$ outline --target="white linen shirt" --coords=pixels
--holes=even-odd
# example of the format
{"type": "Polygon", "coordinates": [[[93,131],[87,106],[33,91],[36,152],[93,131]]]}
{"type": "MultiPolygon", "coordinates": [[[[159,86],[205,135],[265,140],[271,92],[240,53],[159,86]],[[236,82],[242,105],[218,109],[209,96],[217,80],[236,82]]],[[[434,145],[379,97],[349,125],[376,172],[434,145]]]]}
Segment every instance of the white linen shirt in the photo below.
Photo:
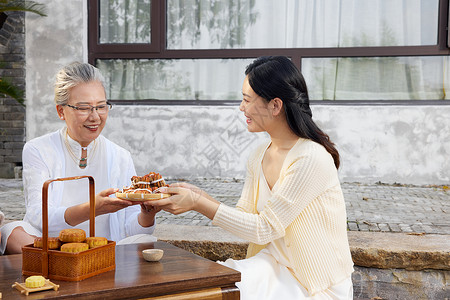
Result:
{"type": "MultiPolygon", "coordinates": [[[[65,156],[64,135],[66,128],[31,140],[25,144],[23,152],[23,181],[26,209],[24,220],[38,230],[42,232],[42,186],[46,180],[72,176],[85,175],[93,176],[96,181],[96,193],[108,188],[121,188],[131,184],[131,177],[136,174],[130,152],[124,149],[100,135],[97,139],[98,147],[96,156],[105,159],[102,165],[106,165],[106,169],[98,169],[92,170],[92,168],[81,169],[72,175],[70,171],[75,167],[66,165],[70,162],[65,156]]],[[[96,217],[96,235],[105,237],[110,240],[119,241],[127,237],[138,234],[152,234],[155,226],[143,227],[138,223],[139,205],[133,205],[116,212],[96,217]]],[[[65,228],[72,228],[64,219],[65,210],[69,207],[89,200],[89,198],[80,200],[84,193],[65,193],[64,182],[54,182],[49,185],[48,200],[48,220],[49,232],[56,233],[65,228]]],[[[81,190],[88,189],[88,183],[78,179],[81,190]]]]}

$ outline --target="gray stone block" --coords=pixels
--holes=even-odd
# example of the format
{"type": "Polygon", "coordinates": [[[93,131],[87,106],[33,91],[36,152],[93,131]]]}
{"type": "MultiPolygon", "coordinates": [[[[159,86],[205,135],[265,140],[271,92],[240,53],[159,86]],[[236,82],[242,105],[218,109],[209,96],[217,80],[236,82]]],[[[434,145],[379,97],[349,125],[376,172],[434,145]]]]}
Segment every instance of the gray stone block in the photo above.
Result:
{"type": "Polygon", "coordinates": [[[354,300],[379,299],[412,299],[417,300],[440,299],[450,299],[450,292],[448,288],[448,279],[450,275],[450,271],[435,270],[419,271],[410,271],[402,269],[386,269],[368,268],[355,266],[355,271],[352,275],[352,279],[354,288],[354,300]]]}
{"type": "Polygon", "coordinates": [[[22,169],[24,169],[20,166],[16,166],[14,169],[15,179],[21,179],[22,177],[22,169]]]}
{"type": "Polygon", "coordinates": [[[16,165],[14,163],[10,163],[6,162],[4,163],[0,163],[0,178],[15,178],[15,176],[14,169],[16,165]]]}

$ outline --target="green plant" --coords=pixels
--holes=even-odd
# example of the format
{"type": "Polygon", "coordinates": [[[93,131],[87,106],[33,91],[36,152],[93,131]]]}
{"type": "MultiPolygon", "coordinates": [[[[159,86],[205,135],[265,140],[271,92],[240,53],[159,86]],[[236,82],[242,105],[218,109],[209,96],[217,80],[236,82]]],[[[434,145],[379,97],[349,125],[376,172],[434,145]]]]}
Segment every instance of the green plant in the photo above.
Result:
{"type": "Polygon", "coordinates": [[[0,13],[3,13],[7,11],[19,11],[30,12],[35,13],[41,16],[47,16],[45,10],[45,5],[34,1],[22,0],[0,0],[0,13]]]}
{"type": "MultiPolygon", "coordinates": [[[[5,12],[19,11],[35,13],[41,16],[46,16],[45,5],[34,1],[22,0],[0,0],[0,29],[1,29],[8,16],[5,12]]],[[[15,86],[6,78],[0,78],[0,96],[4,97],[8,96],[14,99],[24,107],[24,91],[21,89],[15,86]]]]}
{"type": "Polygon", "coordinates": [[[25,106],[24,101],[24,91],[10,83],[8,79],[4,78],[0,78],[0,93],[3,97],[8,96],[14,99],[23,106],[25,106]]]}

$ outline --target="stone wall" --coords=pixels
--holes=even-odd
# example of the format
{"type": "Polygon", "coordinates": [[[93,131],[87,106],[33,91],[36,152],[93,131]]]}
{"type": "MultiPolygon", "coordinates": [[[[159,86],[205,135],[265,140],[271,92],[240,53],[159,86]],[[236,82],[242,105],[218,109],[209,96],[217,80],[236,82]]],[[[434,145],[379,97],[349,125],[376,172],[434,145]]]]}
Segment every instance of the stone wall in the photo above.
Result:
{"type": "MultiPolygon", "coordinates": [[[[22,166],[22,151],[25,140],[25,108],[18,103],[15,99],[8,97],[2,97],[0,94],[0,178],[10,178],[15,177],[14,168],[22,166]]],[[[0,30],[0,76],[1,80],[7,80],[15,86],[25,91],[25,24],[23,12],[9,12],[3,15],[4,23],[0,30]]]]}

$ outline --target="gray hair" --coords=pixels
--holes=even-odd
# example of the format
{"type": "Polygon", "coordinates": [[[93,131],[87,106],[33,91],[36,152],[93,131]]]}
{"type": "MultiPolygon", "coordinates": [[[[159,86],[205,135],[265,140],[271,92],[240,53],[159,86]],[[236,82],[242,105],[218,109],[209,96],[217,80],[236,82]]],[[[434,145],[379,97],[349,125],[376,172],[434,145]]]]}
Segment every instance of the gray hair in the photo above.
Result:
{"type": "Polygon", "coordinates": [[[99,81],[105,90],[105,83],[104,78],[101,73],[99,69],[87,63],[74,62],[62,68],[56,75],[56,78],[54,86],[54,100],[57,105],[67,105],[69,98],[71,89],[81,83],[87,83],[95,81],[99,81]]]}

